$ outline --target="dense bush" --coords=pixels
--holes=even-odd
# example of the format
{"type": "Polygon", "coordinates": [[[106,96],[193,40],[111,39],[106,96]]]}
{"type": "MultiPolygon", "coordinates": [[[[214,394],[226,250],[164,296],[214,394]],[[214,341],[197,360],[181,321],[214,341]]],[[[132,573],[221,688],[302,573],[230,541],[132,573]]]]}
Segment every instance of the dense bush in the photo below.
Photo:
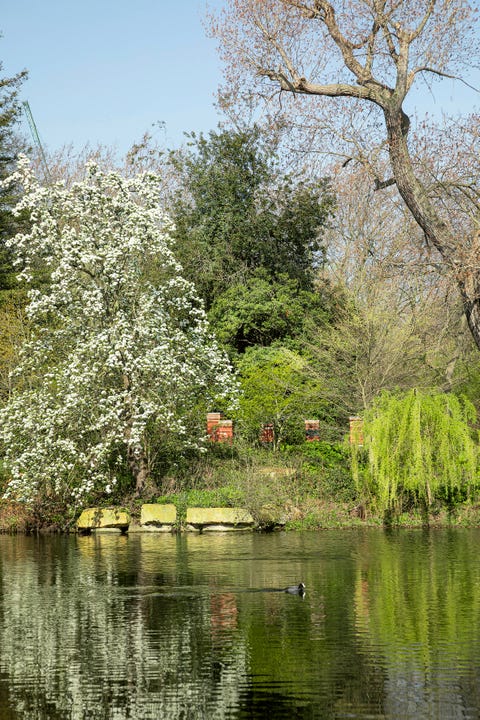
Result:
{"type": "Polygon", "coordinates": [[[349,448],[343,443],[333,443],[322,441],[313,441],[285,448],[289,455],[297,458],[301,472],[303,492],[322,499],[334,499],[340,502],[352,501],[357,495],[357,490],[351,470],[349,448]]]}

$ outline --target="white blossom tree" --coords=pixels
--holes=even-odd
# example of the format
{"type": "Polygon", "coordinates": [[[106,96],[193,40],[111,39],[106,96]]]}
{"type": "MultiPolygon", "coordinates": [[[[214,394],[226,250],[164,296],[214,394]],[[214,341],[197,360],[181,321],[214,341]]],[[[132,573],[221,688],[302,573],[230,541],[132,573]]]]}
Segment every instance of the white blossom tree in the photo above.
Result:
{"type": "Polygon", "coordinates": [[[17,235],[10,243],[21,269],[20,276],[30,286],[28,312],[32,327],[31,337],[24,344],[11,395],[0,415],[0,437],[4,445],[5,462],[12,476],[6,493],[28,501],[45,494],[76,503],[93,491],[112,491],[120,468],[129,468],[138,495],[144,490],[163,438],[175,434],[185,446],[201,442],[200,431],[194,437],[189,420],[202,399],[228,402],[236,396],[230,365],[210,334],[205,313],[192,284],[185,280],[171,250],[170,225],[159,209],[159,178],[147,173],[127,180],[115,172],[103,173],[95,163],[87,165],[85,179],[68,187],[61,183],[42,188],[24,158],[12,180],[23,185],[24,195],[15,212],[28,212],[32,223],[30,232],[17,235]]]}

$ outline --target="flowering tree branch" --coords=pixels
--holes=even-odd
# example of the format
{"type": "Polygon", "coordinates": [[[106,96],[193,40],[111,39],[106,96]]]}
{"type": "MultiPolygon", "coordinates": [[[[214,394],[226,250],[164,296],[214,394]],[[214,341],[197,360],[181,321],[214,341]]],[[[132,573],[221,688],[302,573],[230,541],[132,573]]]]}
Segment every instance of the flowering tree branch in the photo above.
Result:
{"type": "Polygon", "coordinates": [[[33,327],[32,336],[25,343],[15,375],[16,384],[0,419],[0,433],[11,478],[7,493],[30,501],[42,492],[76,502],[93,492],[112,492],[120,473],[130,472],[137,493],[141,494],[154,467],[154,456],[162,437],[174,434],[181,446],[199,446],[202,436],[193,430],[192,414],[202,398],[234,398],[235,390],[230,365],[211,335],[204,310],[192,284],[185,280],[171,249],[169,221],[159,211],[159,178],[145,174],[127,180],[116,173],[104,173],[93,163],[87,167],[85,179],[67,188],[60,183],[45,189],[37,183],[25,159],[12,180],[24,187],[24,195],[15,212],[28,212],[32,221],[31,232],[17,235],[10,243],[24,280],[31,286],[27,311],[33,327]],[[48,282],[34,288],[34,272],[39,263],[47,270],[48,282]]]}

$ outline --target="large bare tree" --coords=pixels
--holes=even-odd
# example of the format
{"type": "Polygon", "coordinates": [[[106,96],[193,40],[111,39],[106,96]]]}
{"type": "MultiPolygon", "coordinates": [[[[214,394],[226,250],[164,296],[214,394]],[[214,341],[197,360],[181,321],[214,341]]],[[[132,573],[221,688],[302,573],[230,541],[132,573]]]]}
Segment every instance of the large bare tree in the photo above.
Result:
{"type": "Polygon", "coordinates": [[[435,263],[435,252],[425,248],[422,255],[411,240],[421,234],[413,219],[397,200],[392,187],[380,194],[374,191],[369,174],[358,164],[355,173],[342,174],[337,183],[337,214],[327,232],[328,262],[318,280],[335,286],[343,301],[336,310],[335,321],[327,326],[310,326],[307,341],[312,373],[319,377],[331,400],[350,414],[362,412],[382,390],[439,387],[446,391],[465,381],[466,366],[472,363],[472,355],[477,353],[459,306],[457,295],[448,276],[443,276],[441,263],[435,263]]]}
{"type": "Polygon", "coordinates": [[[423,91],[428,92],[432,81],[448,78],[467,79],[469,68],[478,56],[475,32],[475,3],[462,0],[227,0],[226,10],[211,21],[212,33],[220,39],[227,83],[223,91],[224,101],[236,105],[253,97],[265,99],[270,107],[286,109],[292,122],[323,138],[334,129],[339,140],[335,150],[347,156],[342,144],[346,139],[352,143],[351,156],[371,168],[377,189],[394,185],[423,233],[426,243],[438,251],[445,269],[452,275],[459,289],[470,331],[480,350],[480,258],[479,117],[475,115],[448,124],[442,130],[426,121],[414,127],[408,114],[410,97],[424,80],[423,91]]]}

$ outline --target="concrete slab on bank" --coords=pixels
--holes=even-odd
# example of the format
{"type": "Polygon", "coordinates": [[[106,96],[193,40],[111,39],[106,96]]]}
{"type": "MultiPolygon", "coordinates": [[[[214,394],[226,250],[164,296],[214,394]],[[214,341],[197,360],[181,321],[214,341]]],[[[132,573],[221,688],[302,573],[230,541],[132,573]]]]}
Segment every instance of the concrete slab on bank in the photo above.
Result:
{"type": "Polygon", "coordinates": [[[127,532],[132,533],[151,532],[172,532],[182,529],[192,532],[223,532],[252,530],[263,527],[269,524],[282,526],[281,519],[277,524],[271,518],[269,523],[256,523],[250,512],[242,508],[221,507],[211,508],[203,508],[195,507],[187,509],[185,521],[181,528],[176,506],[172,504],[165,505],[152,503],[142,505],[140,512],[140,519],[132,518],[124,508],[87,508],[81,514],[76,524],[77,531],[81,533],[100,532],[127,532]]]}

